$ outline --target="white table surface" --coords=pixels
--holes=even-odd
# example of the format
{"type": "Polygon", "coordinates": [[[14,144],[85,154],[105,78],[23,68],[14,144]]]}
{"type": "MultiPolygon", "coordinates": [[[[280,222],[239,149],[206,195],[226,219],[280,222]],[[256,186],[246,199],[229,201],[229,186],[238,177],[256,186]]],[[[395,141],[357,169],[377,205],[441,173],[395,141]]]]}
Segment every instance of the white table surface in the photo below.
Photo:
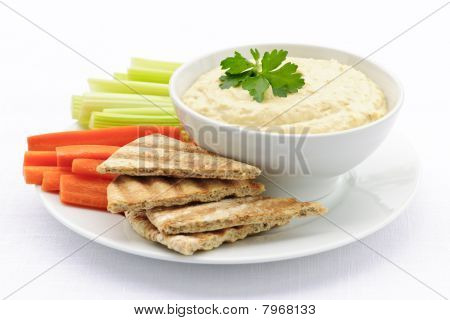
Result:
{"type": "MultiPolygon", "coordinates": [[[[237,1],[192,3],[161,1],[148,4],[144,1],[126,1],[123,5],[92,1],[87,6],[77,1],[63,2],[7,1],[10,5],[109,72],[125,70],[131,56],[183,61],[221,47],[260,42],[301,42],[333,46],[366,55],[441,5],[442,1],[427,1],[418,6],[389,3],[340,2],[334,5],[309,1],[275,1],[280,10],[274,10],[269,2],[259,1],[257,5],[237,1]],[[250,19],[239,18],[248,15],[250,19]]],[[[434,292],[358,243],[328,252],[300,259],[273,263],[235,266],[186,265],[158,261],[130,255],[91,243],[16,293],[10,298],[101,299],[221,299],[393,299],[440,298],[434,292]]],[[[7,295],[82,245],[86,240],[67,229],[51,217],[41,203],[33,187],[24,184],[21,174],[22,159],[27,135],[59,130],[70,124],[69,105],[71,95],[87,90],[86,80],[88,76],[104,77],[103,72],[0,5],[0,105],[2,113],[0,125],[2,181],[0,199],[3,209],[0,215],[0,297],[7,295]]],[[[412,140],[422,160],[423,177],[416,196],[403,215],[387,227],[365,239],[368,244],[413,275],[445,296],[450,296],[450,207],[449,185],[450,149],[450,123],[449,38],[450,5],[375,54],[372,59],[395,71],[404,84],[407,97],[397,127],[412,140]]]]}

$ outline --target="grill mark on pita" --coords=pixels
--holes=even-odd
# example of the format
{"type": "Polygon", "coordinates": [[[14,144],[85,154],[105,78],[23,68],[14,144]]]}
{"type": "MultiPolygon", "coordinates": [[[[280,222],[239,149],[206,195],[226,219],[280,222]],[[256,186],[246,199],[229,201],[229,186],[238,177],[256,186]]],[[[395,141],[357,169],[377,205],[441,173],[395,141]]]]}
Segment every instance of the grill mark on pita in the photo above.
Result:
{"type": "Polygon", "coordinates": [[[224,180],[222,181],[225,186],[228,187],[234,187],[234,186],[236,182],[235,180],[224,180]]]}
{"type": "Polygon", "coordinates": [[[124,183],[124,181],[122,181],[119,185],[118,187],[121,193],[122,191],[123,195],[123,198],[128,199],[129,202],[133,203],[136,201],[134,196],[136,193],[136,188],[139,188],[140,184],[138,184],[133,181],[130,182],[132,183],[124,183]]]}
{"type": "MultiPolygon", "coordinates": [[[[208,190],[212,183],[209,181],[205,179],[195,179],[197,180],[193,180],[193,184],[194,184],[196,189],[202,191],[208,190]]],[[[221,182],[217,182],[218,184],[221,182]]]]}

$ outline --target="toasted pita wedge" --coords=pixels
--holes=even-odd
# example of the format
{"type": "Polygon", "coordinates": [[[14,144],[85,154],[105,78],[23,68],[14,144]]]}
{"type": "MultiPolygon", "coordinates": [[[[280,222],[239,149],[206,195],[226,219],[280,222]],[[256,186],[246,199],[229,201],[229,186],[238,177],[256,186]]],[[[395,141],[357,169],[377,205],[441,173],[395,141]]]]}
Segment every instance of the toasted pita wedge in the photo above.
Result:
{"type": "Polygon", "coordinates": [[[222,229],[242,225],[251,225],[283,220],[290,219],[295,216],[319,215],[325,213],[326,209],[318,203],[308,202],[300,202],[292,198],[274,198],[258,196],[251,197],[233,198],[223,200],[216,202],[168,208],[156,208],[146,212],[148,218],[153,225],[161,232],[168,234],[195,233],[222,229]]]}
{"type": "Polygon", "coordinates": [[[99,173],[110,173],[137,176],[163,176],[201,178],[209,178],[241,180],[253,179],[261,173],[260,169],[253,166],[213,154],[197,146],[164,136],[164,135],[155,134],[140,138],[121,148],[105,161],[96,168],[99,173]]]}
{"type": "Polygon", "coordinates": [[[192,202],[208,202],[217,201],[229,196],[233,196],[240,197],[252,195],[258,195],[264,191],[264,185],[250,180],[229,180],[207,179],[178,178],[162,177],[142,177],[120,176],[110,183],[107,189],[108,205],[108,211],[115,213],[129,211],[141,211],[163,206],[165,207],[177,205],[183,205],[192,202]]]}
{"type": "Polygon", "coordinates": [[[160,232],[156,227],[152,225],[143,212],[125,212],[125,215],[132,228],[141,236],[146,239],[159,243],[175,251],[184,255],[191,255],[195,252],[201,250],[210,250],[220,246],[226,242],[234,242],[245,238],[250,235],[269,230],[277,226],[281,226],[286,224],[290,221],[289,219],[273,221],[267,223],[239,226],[215,231],[200,233],[172,235],[168,235],[160,232]]]}

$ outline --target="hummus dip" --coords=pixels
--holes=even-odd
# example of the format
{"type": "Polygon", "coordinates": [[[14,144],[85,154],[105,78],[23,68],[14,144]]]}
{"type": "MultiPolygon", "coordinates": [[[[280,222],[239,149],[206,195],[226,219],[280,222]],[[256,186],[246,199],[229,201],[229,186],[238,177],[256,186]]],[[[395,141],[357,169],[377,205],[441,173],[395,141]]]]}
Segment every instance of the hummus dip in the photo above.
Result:
{"type": "Polygon", "coordinates": [[[225,72],[219,67],[204,74],[187,90],[182,99],[185,104],[194,110],[207,117],[226,123],[279,131],[289,133],[301,133],[306,129],[311,133],[323,133],[341,131],[360,126],[378,119],[387,113],[386,99],[383,93],[374,82],[361,72],[352,68],[343,73],[349,66],[341,64],[335,60],[327,60],[289,57],[285,60],[298,65],[298,71],[303,74],[305,85],[296,93],[290,94],[286,97],[274,97],[270,87],[266,92],[262,103],[253,100],[248,91],[240,87],[227,89],[220,89],[219,77],[225,72]]]}

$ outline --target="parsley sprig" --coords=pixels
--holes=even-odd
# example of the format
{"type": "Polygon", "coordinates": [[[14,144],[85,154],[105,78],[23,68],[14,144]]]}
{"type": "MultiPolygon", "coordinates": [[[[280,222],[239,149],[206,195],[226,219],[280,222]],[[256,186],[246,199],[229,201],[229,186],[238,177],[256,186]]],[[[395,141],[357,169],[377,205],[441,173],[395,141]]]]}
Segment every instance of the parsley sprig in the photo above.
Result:
{"type": "Polygon", "coordinates": [[[262,59],[258,49],[250,49],[250,52],[255,62],[253,63],[248,60],[240,53],[236,51],[233,57],[229,57],[221,61],[221,69],[226,70],[224,75],[219,78],[220,82],[220,88],[225,89],[242,86],[256,101],[261,102],[264,100],[264,92],[271,86],[274,96],[285,97],[290,93],[294,93],[303,87],[305,83],[302,74],[297,71],[298,65],[289,62],[282,65],[287,56],[288,51],[275,49],[270,52],[265,52],[262,59]]]}

